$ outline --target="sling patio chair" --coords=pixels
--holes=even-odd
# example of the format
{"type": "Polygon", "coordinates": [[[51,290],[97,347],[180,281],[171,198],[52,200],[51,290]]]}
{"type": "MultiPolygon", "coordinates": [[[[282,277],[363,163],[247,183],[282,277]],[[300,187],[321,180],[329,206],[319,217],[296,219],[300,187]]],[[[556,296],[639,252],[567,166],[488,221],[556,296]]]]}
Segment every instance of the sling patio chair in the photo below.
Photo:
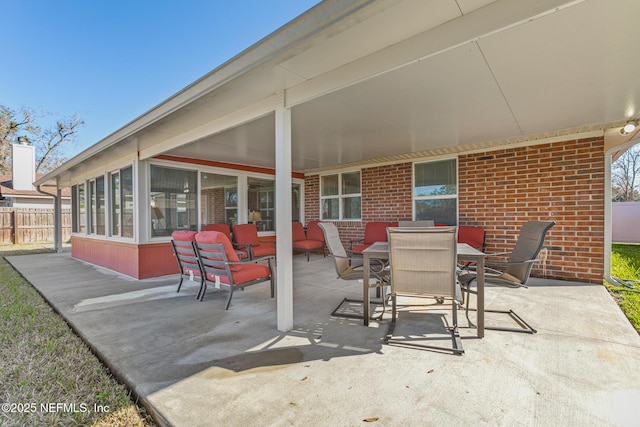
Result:
{"type": "MultiPolygon", "coordinates": [[[[411,228],[403,227],[393,227],[388,229],[390,277],[392,309],[392,321],[384,343],[409,347],[451,351],[455,354],[464,353],[458,330],[457,309],[461,294],[457,280],[456,257],[457,248],[456,227],[411,228]],[[435,339],[416,334],[405,334],[401,337],[395,337],[396,324],[398,316],[397,302],[398,296],[416,298],[443,298],[451,301],[451,326],[447,322],[443,314],[442,319],[451,337],[452,347],[445,347],[421,343],[435,339]]],[[[405,307],[401,314],[412,310],[405,307]]]]}
{"type": "MultiPolygon", "coordinates": [[[[340,239],[337,227],[332,223],[326,222],[322,222],[318,224],[324,233],[324,240],[328,248],[330,256],[334,259],[334,265],[338,278],[350,281],[359,280],[363,280],[363,266],[360,261],[359,265],[352,264],[352,258],[348,257],[345,249],[340,239]]],[[[343,311],[343,304],[352,305],[363,304],[363,300],[344,298],[332,313],[333,316],[362,319],[363,314],[352,313],[343,311]]],[[[369,285],[370,288],[376,288],[378,297],[380,297],[380,289],[388,284],[388,273],[381,268],[373,269],[372,267],[371,273],[375,279],[374,283],[369,285]]],[[[377,319],[381,318],[384,313],[385,305],[385,298],[382,294],[382,301],[383,311],[377,319]]]]}
{"type": "MultiPolygon", "coordinates": [[[[552,221],[528,221],[521,228],[513,251],[493,254],[487,254],[486,264],[494,267],[485,267],[485,282],[515,288],[521,287],[526,288],[534,262],[538,261],[537,257],[542,249],[547,232],[556,224],[552,221]],[[508,256],[507,260],[491,260],[491,257],[504,257],[508,256]],[[501,266],[502,270],[495,269],[501,266]]],[[[512,310],[491,310],[485,309],[485,312],[508,314],[520,327],[516,328],[508,327],[485,326],[485,329],[528,333],[532,334],[538,332],[512,310]]],[[[466,309],[466,316],[469,324],[474,325],[469,319],[469,295],[478,293],[470,287],[476,279],[476,273],[470,268],[460,274],[459,279],[463,292],[467,294],[466,309]]]]}
{"type": "Polygon", "coordinates": [[[196,254],[203,274],[203,285],[197,297],[202,301],[206,292],[208,282],[212,283],[215,288],[230,292],[225,307],[226,311],[229,307],[234,290],[264,282],[270,282],[271,298],[273,298],[275,286],[273,270],[271,263],[273,256],[256,258],[249,262],[240,261],[231,243],[224,233],[213,231],[205,231],[196,234],[195,241],[196,254]]]}
{"type": "Polygon", "coordinates": [[[185,277],[192,281],[197,277],[200,281],[200,286],[202,290],[202,275],[200,266],[197,260],[196,250],[194,245],[197,232],[186,230],[175,230],[171,236],[171,243],[178,266],[180,274],[180,281],[178,285],[177,292],[179,292],[183,283],[185,277]]]}

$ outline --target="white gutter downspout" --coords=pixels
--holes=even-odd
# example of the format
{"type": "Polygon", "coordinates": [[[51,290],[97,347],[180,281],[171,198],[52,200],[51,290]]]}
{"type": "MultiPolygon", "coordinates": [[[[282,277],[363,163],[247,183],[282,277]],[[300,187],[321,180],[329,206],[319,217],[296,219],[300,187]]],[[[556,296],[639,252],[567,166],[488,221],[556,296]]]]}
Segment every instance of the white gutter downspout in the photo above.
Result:
{"type": "Polygon", "coordinates": [[[611,178],[612,168],[612,158],[613,154],[621,150],[632,146],[640,142],[640,136],[637,136],[628,141],[624,145],[612,147],[605,152],[604,191],[604,276],[604,280],[615,286],[619,286],[620,283],[611,276],[612,237],[612,182],[611,178]]]}
{"type": "Polygon", "coordinates": [[[54,205],[54,252],[60,252],[62,248],[62,223],[61,190],[56,184],[56,195],[47,192],[41,189],[41,183],[36,188],[38,192],[47,196],[53,197],[54,205]]]}

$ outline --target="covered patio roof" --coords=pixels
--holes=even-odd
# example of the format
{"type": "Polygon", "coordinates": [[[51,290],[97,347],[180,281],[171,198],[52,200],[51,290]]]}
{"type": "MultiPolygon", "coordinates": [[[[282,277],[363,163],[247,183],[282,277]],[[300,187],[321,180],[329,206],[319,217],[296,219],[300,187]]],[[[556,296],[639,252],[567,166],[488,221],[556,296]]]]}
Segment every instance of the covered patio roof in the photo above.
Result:
{"type": "Polygon", "coordinates": [[[140,160],[166,154],[275,168],[275,118],[276,92],[284,96],[284,106],[291,109],[292,170],[309,173],[338,167],[470,151],[508,144],[606,134],[609,147],[625,141],[617,131],[630,118],[637,118],[640,101],[640,57],[632,54],[640,37],[640,3],[634,0],[544,0],[533,2],[513,0],[375,0],[326,0],[36,182],[40,184],[56,180],[60,186],[69,185],[74,174],[104,165],[107,159],[135,154],[140,160]]]}

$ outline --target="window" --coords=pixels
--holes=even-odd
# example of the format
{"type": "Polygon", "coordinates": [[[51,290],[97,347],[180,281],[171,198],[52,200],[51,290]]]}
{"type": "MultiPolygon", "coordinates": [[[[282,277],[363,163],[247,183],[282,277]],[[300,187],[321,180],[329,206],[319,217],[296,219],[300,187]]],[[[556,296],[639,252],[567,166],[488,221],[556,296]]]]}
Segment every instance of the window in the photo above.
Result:
{"type": "Polygon", "coordinates": [[[72,232],[79,232],[78,219],[79,214],[78,197],[78,185],[73,185],[71,188],[71,199],[72,213],[71,217],[72,227],[72,232]]]}
{"type": "Polygon", "coordinates": [[[78,185],[78,231],[81,233],[86,233],[86,203],[85,188],[85,184],[83,183],[78,185]]]}
{"type": "Polygon", "coordinates": [[[92,234],[105,235],[105,200],[104,181],[104,177],[99,177],[89,182],[89,198],[90,202],[89,209],[90,229],[92,234]]]}
{"type": "Polygon", "coordinates": [[[248,189],[247,194],[248,196],[249,222],[254,222],[259,231],[275,231],[275,181],[250,177],[247,179],[248,189]]]}
{"type": "MultiPolygon", "coordinates": [[[[271,179],[263,179],[252,177],[247,177],[247,183],[248,221],[256,224],[258,231],[264,232],[275,231],[276,209],[276,204],[275,181],[271,179]]],[[[301,185],[297,183],[292,183],[291,192],[292,200],[292,221],[300,221],[301,205],[301,185]]]]}
{"type": "Polygon", "coordinates": [[[122,232],[121,236],[132,238],[133,236],[134,212],[134,201],[133,178],[133,170],[131,166],[120,170],[121,203],[122,215],[121,223],[122,225],[122,232]]]}
{"type": "Polygon", "coordinates": [[[197,172],[193,171],[150,165],[150,204],[151,236],[169,236],[174,231],[180,229],[197,230],[198,209],[197,204],[198,195],[197,180],[197,172]]]}
{"type": "Polygon", "coordinates": [[[292,183],[292,196],[291,194],[292,200],[292,221],[297,222],[301,221],[301,185],[297,183],[292,183]]]}
{"type": "Polygon", "coordinates": [[[119,171],[114,172],[110,175],[111,195],[111,210],[110,214],[111,220],[111,235],[125,237],[133,237],[133,186],[132,167],[130,166],[119,171]]]}
{"type": "Polygon", "coordinates": [[[201,202],[202,206],[201,219],[203,225],[219,223],[225,223],[232,227],[236,225],[238,220],[238,177],[208,173],[202,173],[201,180],[201,202]]]}
{"type": "Polygon", "coordinates": [[[414,214],[415,220],[432,220],[436,223],[451,225],[457,225],[457,170],[456,159],[446,160],[414,164],[414,190],[413,194],[414,204],[414,214]]]}
{"type": "Polygon", "coordinates": [[[115,172],[111,174],[111,235],[117,236],[121,236],[121,199],[120,176],[120,172],[115,172]]]}
{"type": "Polygon", "coordinates": [[[360,171],[355,171],[329,175],[320,176],[321,186],[321,219],[326,220],[356,220],[361,219],[361,182],[360,171]]]}

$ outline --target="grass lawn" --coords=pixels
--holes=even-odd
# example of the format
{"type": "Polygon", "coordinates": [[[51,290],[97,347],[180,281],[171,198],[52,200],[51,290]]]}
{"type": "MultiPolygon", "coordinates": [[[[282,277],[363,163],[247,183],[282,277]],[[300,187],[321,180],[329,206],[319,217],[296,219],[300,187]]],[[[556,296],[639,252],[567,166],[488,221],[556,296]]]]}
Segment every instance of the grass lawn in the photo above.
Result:
{"type": "Polygon", "coordinates": [[[605,281],[605,285],[609,291],[614,297],[625,314],[637,331],[640,333],[640,245],[624,244],[612,244],[612,276],[634,283],[635,289],[624,286],[615,286],[605,281]]]}
{"type": "Polygon", "coordinates": [[[55,313],[35,289],[6,262],[3,256],[17,254],[48,251],[42,247],[0,247],[0,379],[0,426],[29,425],[96,426],[150,426],[154,424],[144,411],[132,402],[128,390],[116,380],[59,315],[55,313]]]}

